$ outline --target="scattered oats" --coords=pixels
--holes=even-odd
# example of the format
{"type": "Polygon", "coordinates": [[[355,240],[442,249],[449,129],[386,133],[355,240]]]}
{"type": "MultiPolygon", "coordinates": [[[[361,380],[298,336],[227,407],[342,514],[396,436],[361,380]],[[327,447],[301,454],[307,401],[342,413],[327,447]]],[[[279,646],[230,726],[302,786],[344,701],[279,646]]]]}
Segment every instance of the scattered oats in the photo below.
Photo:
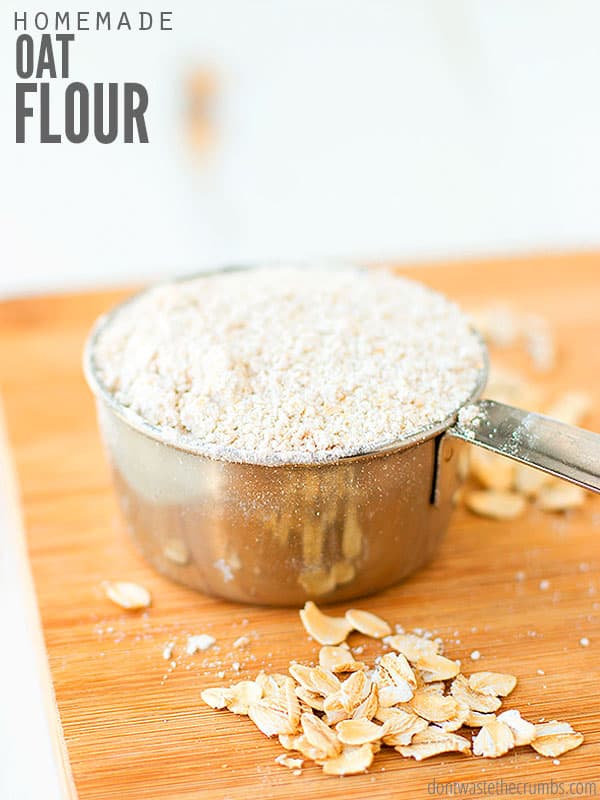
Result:
{"type": "Polygon", "coordinates": [[[486,341],[498,347],[507,347],[514,344],[520,335],[521,326],[518,313],[506,304],[496,302],[470,311],[469,315],[472,323],[486,341]]]}
{"type": "Polygon", "coordinates": [[[452,696],[469,707],[470,710],[486,713],[495,712],[501,705],[501,701],[499,697],[488,695],[473,689],[469,685],[468,681],[463,675],[458,675],[451,684],[451,692],[452,696]]]}
{"type": "Polygon", "coordinates": [[[431,722],[439,722],[446,721],[454,717],[458,713],[459,705],[454,697],[449,696],[445,696],[433,691],[423,690],[418,690],[408,705],[417,714],[421,717],[431,722]]]}
{"type": "Polygon", "coordinates": [[[262,699],[250,706],[248,710],[248,715],[257,727],[268,737],[272,737],[284,733],[294,733],[296,728],[282,707],[268,699],[262,699]]]}
{"type": "Polygon", "coordinates": [[[541,581],[540,580],[539,589],[542,591],[547,591],[550,587],[550,581],[545,579],[541,581]]]}
{"type": "Polygon", "coordinates": [[[278,764],[294,770],[299,770],[302,766],[305,761],[301,758],[295,758],[285,753],[283,753],[274,758],[274,761],[278,764]]]}
{"type": "Polygon", "coordinates": [[[558,722],[554,720],[546,723],[539,724],[535,725],[536,735],[535,739],[531,742],[531,746],[541,755],[554,758],[581,745],[584,739],[583,735],[574,731],[569,723],[558,722]]]}
{"type": "Polygon", "coordinates": [[[296,734],[279,734],[278,737],[279,743],[287,750],[298,750],[297,745],[300,744],[301,736],[296,734]]]}
{"type": "Polygon", "coordinates": [[[536,730],[535,725],[522,718],[520,712],[514,708],[500,713],[497,718],[499,722],[503,723],[509,727],[513,735],[515,746],[520,746],[530,744],[536,736],[536,730]]]}
{"type": "Polygon", "coordinates": [[[593,406],[592,398],[587,393],[576,391],[564,393],[551,407],[547,409],[547,415],[567,424],[571,425],[580,426],[593,406]]]}
{"type": "Polygon", "coordinates": [[[482,727],[496,718],[495,714],[491,713],[485,713],[469,710],[464,722],[465,725],[469,727],[482,727]]]}
{"type": "Polygon", "coordinates": [[[549,327],[546,321],[540,317],[535,315],[525,315],[523,333],[525,340],[526,349],[531,357],[534,367],[541,372],[547,372],[555,366],[556,358],[556,349],[554,340],[549,327]]]}
{"type": "Polygon", "coordinates": [[[146,588],[138,584],[132,582],[118,581],[105,581],[102,585],[106,596],[114,603],[120,607],[127,610],[137,610],[149,607],[151,604],[151,594],[146,588]]]}
{"type": "Polygon", "coordinates": [[[417,679],[408,661],[404,655],[400,653],[386,653],[380,658],[374,674],[374,679],[378,686],[380,691],[386,688],[395,688],[400,690],[402,697],[396,702],[405,702],[411,699],[413,692],[417,687],[417,679]]]}
{"type": "Polygon", "coordinates": [[[376,690],[376,686],[364,672],[358,671],[353,673],[342,683],[339,691],[329,695],[325,700],[324,707],[328,724],[335,724],[340,721],[354,716],[358,717],[363,716],[371,719],[374,715],[378,706],[376,690]]]}
{"type": "MultiPolygon", "coordinates": [[[[485,307],[471,311],[470,316],[472,322],[486,341],[500,348],[504,348],[520,344],[531,359],[534,368],[541,372],[547,372],[556,365],[556,347],[553,334],[547,320],[535,314],[520,312],[502,303],[495,303],[485,307]]],[[[503,397],[499,399],[529,408],[529,403],[518,403],[514,397],[503,397]]]]}
{"type": "Polygon", "coordinates": [[[515,687],[517,682],[516,677],[509,674],[499,673],[486,671],[471,674],[468,680],[469,686],[473,691],[488,695],[504,697],[511,693],[515,687]]]}
{"type": "Polygon", "coordinates": [[[434,726],[429,726],[423,731],[415,734],[410,745],[405,746],[401,745],[394,748],[405,757],[411,757],[418,761],[446,752],[454,752],[471,753],[471,743],[465,738],[456,734],[446,732],[434,726]]]}
{"type": "Polygon", "coordinates": [[[302,686],[310,691],[324,696],[338,692],[341,688],[340,680],[330,671],[322,667],[309,667],[292,661],[289,666],[289,671],[293,678],[302,686]]]}
{"type": "Polygon", "coordinates": [[[231,690],[224,687],[216,687],[206,689],[201,692],[201,698],[206,704],[215,709],[221,709],[226,708],[228,704],[233,700],[233,694],[231,690]]]}
{"type": "Polygon", "coordinates": [[[236,661],[231,664],[233,671],[238,672],[240,671],[241,666],[239,662],[236,661]]]}
{"type": "Polygon", "coordinates": [[[377,713],[377,718],[384,723],[383,740],[384,744],[390,746],[409,745],[414,735],[424,730],[428,727],[428,721],[420,717],[412,711],[406,711],[400,708],[384,709],[380,708],[377,713]]]}
{"type": "Polygon", "coordinates": [[[557,766],[561,763],[559,759],[554,759],[553,762],[554,765],[557,766]]]}
{"type": "Polygon", "coordinates": [[[300,616],[305,629],[310,636],[322,645],[337,645],[344,641],[352,629],[352,625],[343,617],[333,617],[323,614],[312,601],[307,601],[303,609],[300,610],[300,616]]]}
{"type": "Polygon", "coordinates": [[[510,490],[513,484],[515,473],[515,462],[503,456],[487,451],[482,448],[474,448],[471,454],[470,461],[470,472],[485,489],[504,491],[510,490]]]}
{"type": "Polygon", "coordinates": [[[423,681],[427,683],[449,679],[454,677],[459,673],[460,667],[459,663],[440,655],[423,654],[416,660],[416,667],[420,670],[423,681]]]}
{"type": "Polygon", "coordinates": [[[330,775],[350,775],[365,772],[372,763],[374,755],[372,747],[368,743],[357,747],[348,746],[344,748],[341,754],[335,758],[327,760],[323,762],[323,773],[330,775]]]}
{"type": "Polygon", "coordinates": [[[320,693],[310,690],[303,686],[297,686],[295,690],[297,698],[308,706],[308,707],[318,711],[324,711],[324,705],[325,699],[320,693]]]}
{"type": "Polygon", "coordinates": [[[557,481],[541,488],[537,496],[537,505],[541,510],[549,512],[558,512],[565,511],[583,506],[585,498],[585,490],[579,486],[562,481],[557,481]]]}
{"type": "MultiPolygon", "coordinates": [[[[466,676],[459,673],[460,662],[441,656],[442,641],[432,633],[418,629],[413,633],[387,634],[390,629],[385,622],[376,631],[382,651],[370,666],[354,660],[350,647],[338,637],[346,637],[350,629],[371,629],[382,621],[377,617],[351,609],[347,617],[328,617],[311,603],[301,613],[307,631],[317,629],[316,639],[338,639],[336,644],[325,643],[320,649],[318,666],[289,662],[289,674],[260,672],[254,680],[244,680],[227,687],[213,687],[201,691],[202,700],[213,708],[248,716],[265,736],[278,738],[285,751],[274,760],[299,775],[305,759],[320,765],[327,775],[349,775],[366,771],[382,746],[392,747],[403,756],[420,761],[442,753],[471,751],[471,742],[456,732],[463,726],[480,729],[473,741],[473,754],[487,758],[496,758],[516,747],[529,744],[540,754],[554,759],[581,744],[584,738],[567,723],[539,721],[535,726],[514,709],[495,714],[503,700],[516,687],[516,676],[486,670],[466,676]]],[[[585,647],[589,642],[585,636],[579,642],[585,647]]],[[[239,662],[233,662],[232,669],[239,670],[239,662]]]]}
{"type": "Polygon", "coordinates": [[[340,679],[332,672],[320,666],[311,668],[311,674],[310,678],[313,690],[324,695],[334,693],[340,690],[341,686],[340,679]]]}
{"type": "Polygon", "coordinates": [[[262,699],[263,689],[256,681],[245,681],[241,681],[231,687],[233,694],[233,699],[227,706],[228,710],[234,713],[244,715],[248,715],[250,706],[262,699]]]}
{"type": "Polygon", "coordinates": [[[545,671],[542,669],[537,669],[537,674],[542,676],[545,675],[545,671]]]}
{"type": "Polygon", "coordinates": [[[334,758],[342,752],[342,744],[334,731],[317,716],[308,712],[304,712],[301,716],[301,724],[304,735],[310,744],[317,749],[325,753],[326,758],[334,758]]]}
{"type": "Polygon", "coordinates": [[[391,634],[392,630],[388,623],[371,612],[357,609],[351,609],[346,612],[345,618],[353,628],[363,634],[375,638],[380,639],[391,634]]]}
{"type": "Polygon", "coordinates": [[[548,475],[542,471],[523,464],[515,464],[514,489],[528,498],[535,498],[545,485],[550,479],[548,475]]]}
{"type": "Polygon", "coordinates": [[[473,754],[489,758],[495,758],[504,755],[515,746],[515,739],[511,728],[506,724],[497,719],[484,725],[473,741],[473,754]]]}
{"type": "Polygon", "coordinates": [[[481,516],[499,520],[513,520],[521,516],[526,510],[526,500],[522,495],[507,491],[489,490],[476,490],[465,493],[465,503],[468,509],[481,516]]]}
{"type": "Polygon", "coordinates": [[[590,642],[589,638],[585,637],[583,637],[579,640],[579,644],[583,647],[588,647],[590,643],[590,642]]]}
{"type": "Polygon", "coordinates": [[[476,650],[475,650],[471,652],[470,656],[471,660],[479,660],[481,656],[481,655],[480,651],[476,650]]]}
{"type": "Polygon", "coordinates": [[[251,639],[247,636],[244,635],[239,637],[233,642],[233,648],[241,648],[245,647],[249,644],[250,640],[251,639]]]}
{"type": "Polygon", "coordinates": [[[437,722],[436,724],[443,730],[447,732],[453,732],[459,730],[462,726],[467,724],[467,719],[469,719],[474,712],[469,709],[467,705],[457,700],[457,705],[458,707],[455,715],[444,721],[437,722]]]}
{"type": "Polygon", "coordinates": [[[364,664],[355,660],[347,647],[337,646],[324,646],[320,649],[319,656],[319,663],[322,668],[334,673],[351,672],[364,668],[364,664]]]}
{"type": "Polygon", "coordinates": [[[380,740],[385,732],[384,726],[378,725],[367,719],[352,719],[340,721],[336,726],[337,735],[339,740],[345,745],[360,745],[380,740]]]}
{"type": "Polygon", "coordinates": [[[175,643],[176,642],[170,642],[165,645],[162,654],[164,660],[168,661],[171,659],[175,643]]]}
{"type": "Polygon", "coordinates": [[[304,734],[299,734],[294,737],[294,742],[293,749],[301,753],[306,759],[317,762],[327,759],[327,753],[313,746],[308,740],[304,734]]]}
{"type": "Polygon", "coordinates": [[[398,634],[390,636],[385,639],[385,643],[397,651],[401,653],[410,661],[414,663],[418,662],[420,658],[427,656],[432,657],[437,655],[442,651],[439,642],[412,634],[398,634]]]}
{"type": "Polygon", "coordinates": [[[409,686],[407,685],[403,687],[395,685],[386,685],[378,687],[378,699],[379,707],[384,708],[396,706],[397,704],[409,701],[413,696],[413,692],[409,686]]]}
{"type": "Polygon", "coordinates": [[[188,636],[186,646],[186,653],[191,656],[200,651],[206,651],[216,643],[216,638],[208,634],[202,633],[204,634],[192,635],[188,636]]]}

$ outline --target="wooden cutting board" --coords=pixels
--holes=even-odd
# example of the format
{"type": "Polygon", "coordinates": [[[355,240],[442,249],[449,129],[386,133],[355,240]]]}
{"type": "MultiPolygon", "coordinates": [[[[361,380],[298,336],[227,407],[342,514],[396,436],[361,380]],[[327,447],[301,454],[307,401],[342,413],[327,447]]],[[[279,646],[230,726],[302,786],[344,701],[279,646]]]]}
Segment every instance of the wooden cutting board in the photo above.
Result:
{"type": "MultiPolygon", "coordinates": [[[[520,682],[505,706],[520,708],[530,719],[566,719],[586,735],[585,745],[552,763],[524,747],[496,761],[447,754],[419,764],[389,751],[379,754],[368,774],[343,778],[328,777],[311,765],[298,777],[273,762],[280,745],[263,737],[247,719],[207,708],[198,701],[201,688],[220,683],[215,673],[225,671],[225,681],[252,676],[261,668],[284,671],[290,658],[314,659],[317,649],[302,630],[296,611],[230,605],[172,584],[148,568],[127,538],[116,504],[95,423],[93,401],[84,383],[80,366],[82,344],[93,319],[124,295],[120,290],[16,300],[0,304],[0,383],[19,486],[26,541],[37,596],[56,705],[52,704],[64,756],[66,794],[83,800],[204,798],[407,798],[426,797],[437,781],[571,782],[600,780],[600,501],[595,496],[568,517],[544,514],[532,508],[524,519],[508,524],[479,519],[459,508],[436,560],[407,582],[358,604],[408,628],[426,628],[453,642],[446,650],[472,668],[471,651],[482,652],[475,668],[513,672],[520,682]],[[106,578],[139,581],[151,590],[154,601],[147,613],[124,613],[104,598],[100,585],[106,578]],[[218,645],[205,653],[187,656],[183,648],[188,633],[214,634],[218,645]],[[243,633],[252,638],[249,647],[233,651],[231,643],[243,633]],[[162,656],[165,643],[175,640],[172,666],[162,656]]],[[[559,342],[559,367],[540,381],[549,391],[577,387],[600,399],[600,253],[402,269],[470,307],[501,298],[520,309],[539,313],[552,322],[559,342]]],[[[598,410],[589,425],[600,430],[598,410]]]]}

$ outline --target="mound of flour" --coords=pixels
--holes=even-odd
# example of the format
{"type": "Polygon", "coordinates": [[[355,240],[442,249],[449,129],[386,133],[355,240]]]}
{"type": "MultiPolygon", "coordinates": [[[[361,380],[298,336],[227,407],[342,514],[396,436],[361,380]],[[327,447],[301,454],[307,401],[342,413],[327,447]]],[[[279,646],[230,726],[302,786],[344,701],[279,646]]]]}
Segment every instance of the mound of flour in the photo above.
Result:
{"type": "Polygon", "coordinates": [[[100,383],[126,408],[163,430],[170,439],[183,436],[208,456],[259,463],[316,462],[362,453],[402,438],[453,413],[472,394],[483,362],[481,346],[461,311],[447,299],[417,283],[377,270],[310,270],[282,267],[220,273],[153,288],[119,310],[101,331],[92,356],[100,383]]]}

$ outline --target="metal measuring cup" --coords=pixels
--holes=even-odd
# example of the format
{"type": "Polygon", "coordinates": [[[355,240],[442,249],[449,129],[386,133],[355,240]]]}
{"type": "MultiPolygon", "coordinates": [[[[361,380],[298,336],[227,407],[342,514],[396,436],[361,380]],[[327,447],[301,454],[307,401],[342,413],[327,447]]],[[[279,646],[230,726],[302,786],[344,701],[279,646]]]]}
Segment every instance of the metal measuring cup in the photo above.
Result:
{"type": "Polygon", "coordinates": [[[94,360],[95,341],[122,306],[118,306],[97,322],[88,340],[84,356],[85,376],[96,398],[98,418],[123,514],[135,543],[153,567],[174,580],[204,592],[239,602],[272,605],[302,605],[308,598],[323,603],[347,600],[381,590],[403,579],[431,559],[450,521],[454,494],[459,484],[459,454],[466,441],[600,493],[600,435],[539,415],[480,397],[487,378],[487,358],[475,389],[462,408],[443,421],[380,449],[326,463],[265,465],[207,458],[192,440],[175,439],[118,403],[100,382],[94,360]]]}

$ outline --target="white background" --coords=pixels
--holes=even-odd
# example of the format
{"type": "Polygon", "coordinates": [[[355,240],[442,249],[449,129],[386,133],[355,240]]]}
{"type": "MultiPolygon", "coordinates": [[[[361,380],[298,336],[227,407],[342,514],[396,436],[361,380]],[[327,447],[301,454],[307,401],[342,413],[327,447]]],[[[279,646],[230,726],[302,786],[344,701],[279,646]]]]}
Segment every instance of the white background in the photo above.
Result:
{"type": "MultiPolygon", "coordinates": [[[[0,42],[3,136],[0,294],[131,280],[188,271],[217,262],[291,256],[416,258],[596,246],[600,243],[600,102],[600,5],[592,0],[388,0],[206,0],[173,3],[173,33],[83,32],[71,46],[71,80],[139,80],[148,87],[150,144],[15,145],[13,115],[15,71],[12,13],[3,11],[0,42]],[[186,139],[186,79],[195,68],[210,69],[218,83],[210,116],[216,133],[215,147],[199,164],[186,139]]],[[[54,121],[60,122],[64,82],[51,85],[54,121]]],[[[38,134],[37,120],[27,122],[32,138],[38,134]]],[[[155,11],[165,7],[151,0],[142,7],[155,11]]]]}
{"type": "MultiPolygon", "coordinates": [[[[173,3],[174,33],[80,33],[72,47],[71,80],[135,80],[147,85],[150,97],[149,145],[14,145],[14,6],[0,0],[0,189],[0,294],[7,295],[58,288],[124,282],[189,271],[213,263],[276,257],[420,258],[563,248],[587,248],[600,246],[600,4],[591,0],[413,0],[207,0],[173,3]],[[211,70],[218,82],[210,117],[216,134],[214,148],[199,162],[185,138],[186,78],[196,68],[211,70]]],[[[58,797],[30,635],[31,621],[22,609],[23,588],[11,549],[8,516],[0,517],[0,623],[2,631],[0,738],[0,797],[4,800],[53,800],[58,797]]],[[[63,84],[57,80],[52,87],[54,122],[60,121],[63,84]]],[[[156,11],[162,7],[151,0],[142,7],[156,11]]],[[[34,8],[52,10],[39,1],[34,8]]]]}

